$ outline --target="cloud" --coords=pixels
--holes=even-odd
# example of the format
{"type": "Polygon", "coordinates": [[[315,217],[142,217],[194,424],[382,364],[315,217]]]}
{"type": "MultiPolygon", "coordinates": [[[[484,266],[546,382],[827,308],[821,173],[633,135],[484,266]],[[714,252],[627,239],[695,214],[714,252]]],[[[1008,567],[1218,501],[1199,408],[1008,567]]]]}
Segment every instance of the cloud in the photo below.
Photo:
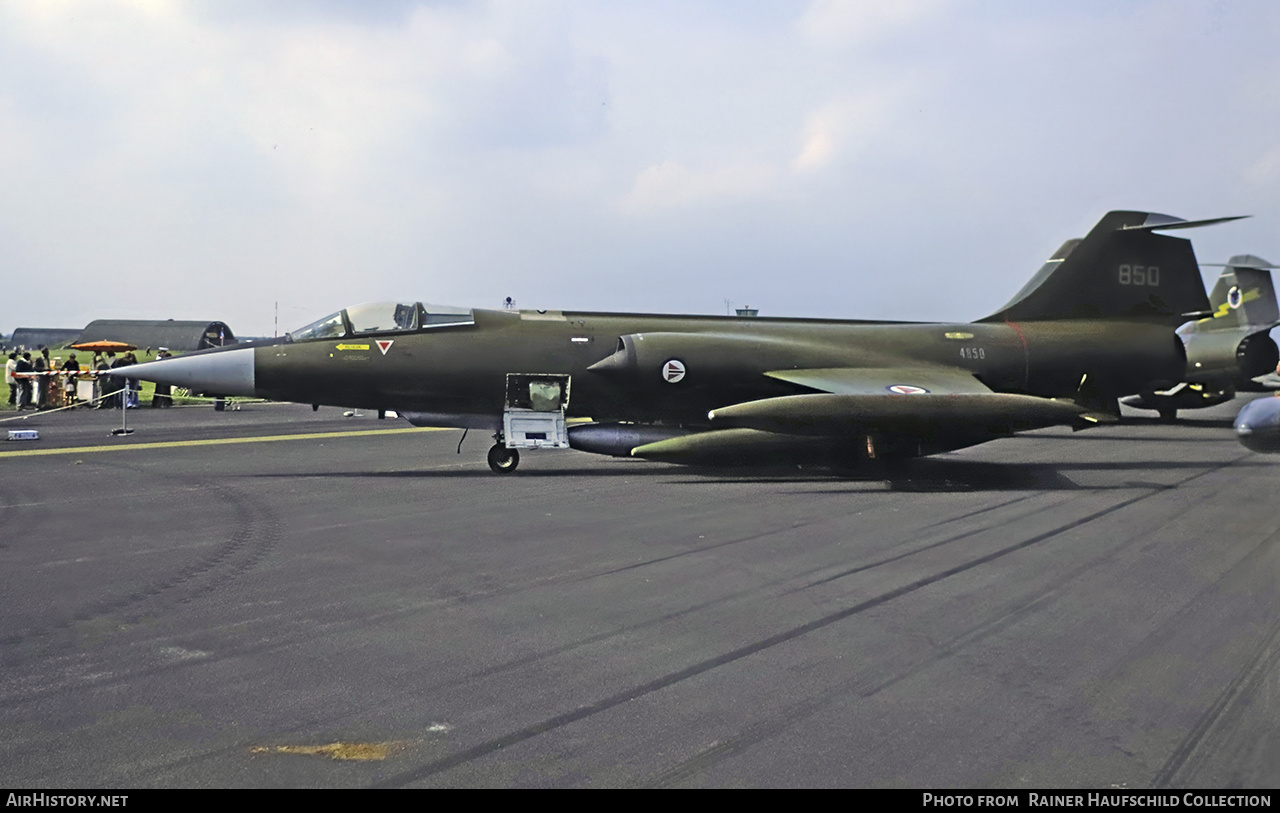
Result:
{"type": "Polygon", "coordinates": [[[606,4],[570,0],[344,3],[49,1],[0,5],[0,275],[58,281],[65,292],[55,299],[0,299],[0,325],[83,323],[98,317],[224,318],[241,334],[269,332],[273,300],[299,324],[347,302],[408,295],[449,302],[497,303],[506,295],[555,308],[719,310],[726,297],[760,306],[765,313],[919,318],[976,316],[997,306],[1061,240],[1082,233],[1108,208],[1149,208],[1189,217],[1251,211],[1256,218],[1193,235],[1208,257],[1248,251],[1267,257],[1280,210],[1271,191],[1280,177],[1278,62],[1267,36],[1280,22],[1280,5],[1237,3],[1210,10],[1195,3],[876,3],[606,4]]]}
{"type": "Polygon", "coordinates": [[[744,143],[736,150],[749,156],[733,160],[709,158],[692,165],[671,158],[648,166],[639,172],[621,204],[621,212],[635,214],[724,205],[769,199],[782,200],[804,193],[806,182],[816,175],[868,158],[865,154],[891,136],[899,109],[912,98],[914,82],[904,78],[880,87],[844,96],[822,105],[791,124],[793,146],[798,140],[799,150],[788,157],[767,143],[744,143]]]}
{"type": "Polygon", "coordinates": [[[771,192],[778,177],[777,169],[764,164],[731,164],[704,170],[692,170],[675,161],[665,161],[659,164],[648,167],[639,173],[632,188],[622,201],[622,210],[627,213],[644,213],[702,205],[724,205],[753,199],[771,192]]]}
{"type": "Polygon", "coordinates": [[[884,37],[900,34],[905,30],[937,18],[950,4],[944,0],[896,0],[890,3],[879,0],[814,0],[797,22],[797,28],[811,41],[824,47],[846,47],[862,45],[884,37]]]}
{"type": "Polygon", "coordinates": [[[555,3],[390,5],[369,21],[331,6],[296,15],[195,14],[184,3],[101,2],[86,4],[40,3],[0,11],[0,109],[6,114],[0,122],[0,169],[9,189],[0,195],[0,244],[26,264],[23,274],[160,277],[180,273],[200,295],[183,308],[241,307],[221,287],[259,287],[303,267],[316,290],[352,286],[353,270],[402,265],[415,252],[422,258],[443,248],[422,243],[465,212],[456,205],[470,193],[456,179],[476,189],[487,186],[474,172],[477,157],[500,150],[545,151],[586,143],[603,131],[608,100],[607,65],[571,41],[571,24],[555,3]]]}
{"type": "Polygon", "coordinates": [[[1260,157],[1249,166],[1245,173],[1244,178],[1247,183],[1257,186],[1264,185],[1273,189],[1280,180],[1280,144],[1276,144],[1265,150],[1260,157]]]}
{"type": "Polygon", "coordinates": [[[823,106],[809,116],[805,124],[800,151],[791,162],[791,167],[798,172],[806,173],[824,169],[837,161],[855,156],[860,148],[868,147],[888,135],[892,126],[896,109],[904,102],[909,93],[907,83],[899,82],[892,85],[838,99],[823,106]]]}

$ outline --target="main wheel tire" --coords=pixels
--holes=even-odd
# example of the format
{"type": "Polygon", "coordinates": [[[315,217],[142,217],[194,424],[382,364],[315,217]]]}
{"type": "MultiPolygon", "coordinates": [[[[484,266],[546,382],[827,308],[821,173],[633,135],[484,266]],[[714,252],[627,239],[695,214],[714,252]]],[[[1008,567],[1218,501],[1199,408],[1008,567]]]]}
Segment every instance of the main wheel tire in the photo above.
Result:
{"type": "Polygon", "coordinates": [[[519,454],[517,449],[509,449],[500,444],[496,444],[488,451],[488,464],[493,472],[501,474],[508,474],[515,471],[519,463],[519,454]]]}
{"type": "Polygon", "coordinates": [[[1169,423],[1175,422],[1177,419],[1177,409],[1164,409],[1159,411],[1159,417],[1162,422],[1169,423]]]}

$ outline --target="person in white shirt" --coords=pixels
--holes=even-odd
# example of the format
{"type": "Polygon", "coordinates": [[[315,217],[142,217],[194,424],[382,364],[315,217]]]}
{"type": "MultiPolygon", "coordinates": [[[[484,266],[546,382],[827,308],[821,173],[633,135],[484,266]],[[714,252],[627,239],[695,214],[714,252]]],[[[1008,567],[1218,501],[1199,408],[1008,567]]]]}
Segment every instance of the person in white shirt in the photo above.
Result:
{"type": "Polygon", "coordinates": [[[13,375],[16,368],[16,361],[18,354],[12,351],[8,356],[5,368],[5,382],[9,391],[9,396],[8,403],[12,406],[16,404],[17,400],[17,381],[13,375]]]}

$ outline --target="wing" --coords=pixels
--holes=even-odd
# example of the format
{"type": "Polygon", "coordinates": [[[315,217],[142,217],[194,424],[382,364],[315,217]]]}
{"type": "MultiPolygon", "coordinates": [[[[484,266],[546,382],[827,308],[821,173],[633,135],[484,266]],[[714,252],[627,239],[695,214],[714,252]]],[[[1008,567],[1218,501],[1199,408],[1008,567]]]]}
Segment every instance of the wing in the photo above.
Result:
{"type": "Polygon", "coordinates": [[[1021,431],[1056,425],[1085,426],[1103,419],[1073,401],[994,392],[964,369],[940,366],[911,366],[868,368],[832,368],[771,371],[765,375],[816,390],[812,393],[769,398],[726,406],[709,412],[712,431],[640,446],[632,451],[633,456],[677,460],[690,456],[705,457],[724,447],[755,447],[764,452],[791,444],[807,445],[815,441],[854,444],[871,452],[875,445],[888,453],[912,456],[960,448],[1021,431]]]}
{"type": "Polygon", "coordinates": [[[855,368],[849,367],[769,371],[767,376],[827,393],[847,395],[917,394],[971,394],[992,392],[969,372],[960,368],[935,365],[913,365],[900,367],[855,368]]]}

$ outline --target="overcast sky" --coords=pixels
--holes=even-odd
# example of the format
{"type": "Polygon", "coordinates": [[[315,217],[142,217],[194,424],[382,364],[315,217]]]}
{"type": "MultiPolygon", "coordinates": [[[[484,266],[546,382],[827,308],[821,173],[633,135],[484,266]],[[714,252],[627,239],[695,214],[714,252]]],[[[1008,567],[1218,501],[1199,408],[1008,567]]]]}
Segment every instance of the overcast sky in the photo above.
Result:
{"type": "Polygon", "coordinates": [[[723,314],[726,298],[769,315],[966,321],[987,315],[1006,301],[1065,238],[1081,236],[1109,209],[1145,209],[1192,219],[1251,213],[1254,219],[1188,232],[1203,263],[1246,252],[1280,262],[1280,2],[1255,2],[951,2],[947,0],[715,2],[513,0],[506,2],[0,0],[0,333],[19,327],[80,327],[95,318],[222,319],[239,335],[271,335],[276,301],[281,332],[358,301],[399,299],[494,308],[510,295],[522,307],[723,314]]]}

